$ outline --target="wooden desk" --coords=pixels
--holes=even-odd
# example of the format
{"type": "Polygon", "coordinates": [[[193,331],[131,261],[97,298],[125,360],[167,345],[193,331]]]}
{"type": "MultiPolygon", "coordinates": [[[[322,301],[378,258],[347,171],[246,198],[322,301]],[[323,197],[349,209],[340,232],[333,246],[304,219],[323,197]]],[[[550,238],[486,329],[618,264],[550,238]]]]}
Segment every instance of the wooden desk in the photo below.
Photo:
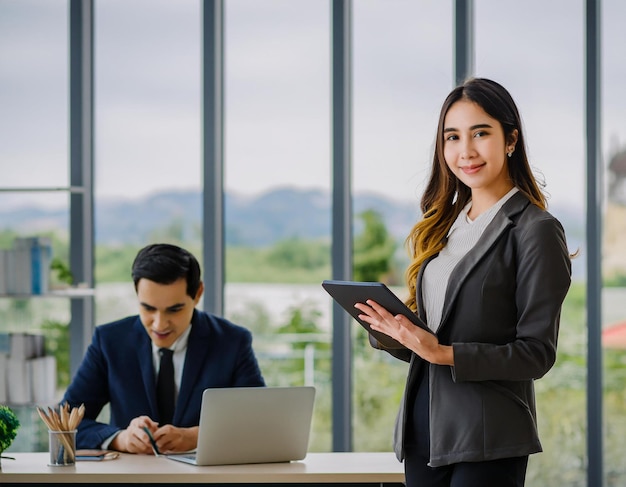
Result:
{"type": "Polygon", "coordinates": [[[275,484],[308,485],[356,485],[401,486],[404,480],[403,465],[397,461],[393,453],[309,453],[305,459],[299,462],[247,465],[196,467],[160,457],[124,454],[117,459],[108,461],[81,461],[72,467],[47,467],[48,453],[11,453],[16,460],[3,459],[0,485],[5,486],[31,484],[35,485],[50,484],[171,484],[241,484],[250,485],[275,484]]]}

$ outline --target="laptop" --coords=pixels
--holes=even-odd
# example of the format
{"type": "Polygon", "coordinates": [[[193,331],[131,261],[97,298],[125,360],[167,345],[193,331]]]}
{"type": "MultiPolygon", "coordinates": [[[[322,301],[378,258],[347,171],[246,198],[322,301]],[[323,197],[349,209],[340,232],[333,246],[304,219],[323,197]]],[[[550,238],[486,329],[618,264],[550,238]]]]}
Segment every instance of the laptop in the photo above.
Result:
{"type": "Polygon", "coordinates": [[[167,458],[200,466],[285,462],[301,460],[306,456],[311,426],[315,394],[315,388],[311,386],[292,387],[260,387],[214,388],[207,389],[203,392],[196,453],[180,454],[166,454],[167,458]]]}

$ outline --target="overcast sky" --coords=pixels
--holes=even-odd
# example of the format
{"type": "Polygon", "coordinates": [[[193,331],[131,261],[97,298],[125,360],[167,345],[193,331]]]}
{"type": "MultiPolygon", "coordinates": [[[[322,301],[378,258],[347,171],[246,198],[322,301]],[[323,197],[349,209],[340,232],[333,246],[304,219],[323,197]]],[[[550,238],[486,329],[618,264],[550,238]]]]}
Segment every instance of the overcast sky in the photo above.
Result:
{"type": "MultiPolygon", "coordinates": [[[[98,198],[138,198],[162,189],[199,189],[201,180],[200,101],[200,2],[196,0],[96,0],[95,23],[96,194],[98,198]]],[[[329,189],[331,185],[330,101],[330,3],[326,0],[225,0],[226,76],[225,182],[227,190],[255,195],[279,185],[329,189]]],[[[439,107],[452,86],[452,0],[353,0],[353,186],[356,191],[371,190],[402,200],[417,200],[429,167],[439,107]]],[[[584,106],[584,5],[582,0],[479,0],[475,2],[475,75],[490,77],[505,85],[518,103],[524,120],[531,161],[543,174],[553,201],[583,206],[585,145],[584,106]]],[[[67,0],[0,0],[0,186],[63,186],[68,184],[67,75],[67,0]]],[[[622,46],[626,45],[626,1],[603,0],[603,156],[626,144],[626,100],[622,95],[626,64],[622,46]]],[[[3,194],[5,204],[15,204],[27,197],[3,194]]]]}

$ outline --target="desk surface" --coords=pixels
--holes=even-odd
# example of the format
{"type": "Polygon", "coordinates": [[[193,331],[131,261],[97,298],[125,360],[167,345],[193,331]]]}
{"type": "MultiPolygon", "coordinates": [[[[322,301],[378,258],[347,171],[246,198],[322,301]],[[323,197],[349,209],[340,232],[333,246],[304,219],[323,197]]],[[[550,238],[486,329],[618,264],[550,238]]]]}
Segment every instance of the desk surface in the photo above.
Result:
{"type": "Polygon", "coordinates": [[[338,453],[309,453],[303,461],[284,463],[197,467],[160,457],[141,455],[122,454],[118,459],[106,461],[81,461],[72,467],[51,467],[47,465],[48,453],[12,453],[16,460],[3,459],[0,475],[0,484],[33,483],[39,484],[74,483],[106,484],[121,483],[239,483],[400,483],[404,481],[403,465],[397,461],[393,453],[375,453],[344,452],[338,453]]]}

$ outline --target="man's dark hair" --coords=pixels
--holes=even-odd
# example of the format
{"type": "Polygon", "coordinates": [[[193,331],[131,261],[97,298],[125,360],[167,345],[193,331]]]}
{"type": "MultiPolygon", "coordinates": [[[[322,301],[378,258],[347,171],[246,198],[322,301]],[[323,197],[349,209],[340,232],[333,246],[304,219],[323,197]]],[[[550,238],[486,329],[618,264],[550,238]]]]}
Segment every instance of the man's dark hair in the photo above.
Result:
{"type": "Polygon", "coordinates": [[[187,283],[187,294],[194,299],[200,286],[200,279],[201,275],[200,266],[196,258],[187,250],[171,244],[158,243],[149,245],[139,251],[132,265],[132,277],[136,290],[140,279],[144,278],[160,284],[170,284],[184,277],[187,283]]]}

